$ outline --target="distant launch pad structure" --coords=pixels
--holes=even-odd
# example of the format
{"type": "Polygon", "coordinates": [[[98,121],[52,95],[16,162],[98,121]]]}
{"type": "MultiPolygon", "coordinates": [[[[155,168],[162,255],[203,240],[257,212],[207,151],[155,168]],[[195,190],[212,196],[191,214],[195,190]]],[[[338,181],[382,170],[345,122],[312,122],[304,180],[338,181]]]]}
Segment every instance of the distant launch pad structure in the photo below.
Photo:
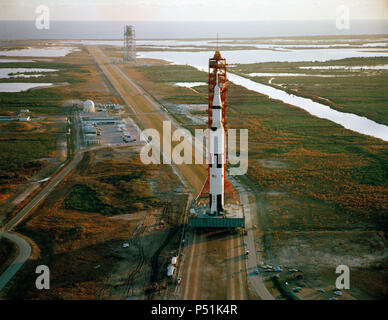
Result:
{"type": "Polygon", "coordinates": [[[134,61],[136,60],[136,45],[135,34],[135,30],[134,26],[128,25],[127,24],[124,28],[124,43],[123,58],[123,62],[134,61]]]}
{"type": "Polygon", "coordinates": [[[232,187],[226,177],[227,154],[226,145],[226,135],[227,131],[226,114],[227,105],[226,100],[226,93],[228,88],[227,69],[226,59],[222,57],[220,52],[217,49],[213,57],[209,59],[208,86],[208,155],[209,162],[208,167],[208,174],[206,180],[200,193],[190,209],[189,226],[193,227],[214,228],[230,228],[245,227],[245,222],[243,212],[243,208],[237,203],[233,203],[225,204],[224,197],[226,189],[233,195],[232,187]],[[209,195],[209,205],[197,200],[205,194],[209,195]]]}

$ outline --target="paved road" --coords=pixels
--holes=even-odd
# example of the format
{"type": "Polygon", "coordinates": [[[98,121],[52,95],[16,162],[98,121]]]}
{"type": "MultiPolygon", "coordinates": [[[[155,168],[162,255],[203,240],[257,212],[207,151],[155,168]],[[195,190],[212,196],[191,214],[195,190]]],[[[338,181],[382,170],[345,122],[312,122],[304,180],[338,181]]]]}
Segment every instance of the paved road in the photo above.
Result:
{"type": "Polygon", "coordinates": [[[76,151],[75,157],[53,178],[49,182],[40,192],[9,221],[6,225],[1,228],[0,237],[5,237],[17,244],[19,248],[19,255],[0,277],[0,292],[17,272],[29,258],[31,253],[31,246],[26,240],[9,231],[14,228],[28,215],[32,212],[35,207],[44,200],[65,177],[75,168],[82,159],[83,155],[80,151],[80,137],[78,117],[75,117],[77,122],[76,127],[77,128],[76,151]]]}
{"type": "Polygon", "coordinates": [[[4,272],[0,277],[0,292],[29,258],[31,253],[31,248],[28,242],[24,239],[12,233],[0,232],[0,238],[5,237],[13,242],[17,245],[19,249],[19,253],[17,257],[13,262],[4,272]]]}

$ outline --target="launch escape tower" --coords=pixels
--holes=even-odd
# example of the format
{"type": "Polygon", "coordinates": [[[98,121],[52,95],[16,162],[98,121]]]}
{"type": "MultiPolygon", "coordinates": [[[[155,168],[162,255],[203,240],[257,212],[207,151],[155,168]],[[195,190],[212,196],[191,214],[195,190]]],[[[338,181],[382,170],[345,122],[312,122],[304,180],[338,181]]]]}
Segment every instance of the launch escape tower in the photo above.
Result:
{"type": "Polygon", "coordinates": [[[224,197],[226,189],[233,195],[233,191],[229,182],[226,177],[227,154],[226,145],[226,135],[227,131],[226,112],[227,107],[226,98],[226,94],[228,89],[227,68],[226,58],[222,58],[220,51],[216,50],[214,56],[209,59],[208,84],[208,127],[209,131],[208,140],[208,157],[209,161],[207,178],[200,193],[193,203],[190,211],[189,222],[189,226],[196,227],[225,228],[245,227],[245,223],[242,207],[238,204],[225,204],[224,197]],[[205,204],[201,205],[198,199],[203,198],[204,194],[209,194],[209,202],[208,206],[205,204]]]}
{"type": "Polygon", "coordinates": [[[135,34],[135,30],[134,26],[128,26],[128,25],[124,27],[124,42],[123,59],[124,63],[128,61],[135,61],[136,59],[136,49],[135,34]]]}

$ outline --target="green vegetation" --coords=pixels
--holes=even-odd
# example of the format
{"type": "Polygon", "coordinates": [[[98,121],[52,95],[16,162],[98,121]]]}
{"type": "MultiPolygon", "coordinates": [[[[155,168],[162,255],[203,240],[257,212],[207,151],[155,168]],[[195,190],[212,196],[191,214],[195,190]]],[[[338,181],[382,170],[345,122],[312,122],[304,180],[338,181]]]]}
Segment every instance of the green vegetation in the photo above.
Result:
{"type": "Polygon", "coordinates": [[[77,210],[91,212],[98,212],[104,214],[112,214],[112,208],[101,200],[101,195],[95,190],[91,187],[85,184],[78,184],[73,187],[71,192],[65,200],[64,207],[67,209],[77,210]]]}
{"type": "Polygon", "coordinates": [[[256,185],[263,203],[265,224],[269,230],[331,230],[361,228],[383,230],[388,227],[388,222],[384,213],[386,209],[387,171],[388,150],[385,142],[346,130],[340,126],[328,121],[311,116],[302,110],[292,107],[234,85],[230,87],[228,121],[231,128],[249,128],[249,163],[248,176],[256,185]],[[256,98],[251,100],[255,94],[256,98]]]}
{"type": "Polygon", "coordinates": [[[48,89],[42,88],[42,89],[11,93],[0,93],[0,113],[5,111],[17,113],[21,109],[26,108],[30,110],[31,112],[49,115],[52,114],[56,114],[61,111],[61,101],[63,98],[57,93],[56,88],[52,88],[48,89]]]}
{"type": "Polygon", "coordinates": [[[16,257],[17,249],[15,245],[9,240],[6,238],[0,238],[0,274],[8,267],[12,260],[16,257]]]}
{"type": "Polygon", "coordinates": [[[50,154],[56,147],[55,135],[49,132],[41,133],[28,134],[26,133],[14,133],[10,134],[6,133],[0,133],[0,184],[4,186],[5,184],[10,183],[21,182],[32,175],[33,173],[42,168],[45,162],[37,159],[48,157],[50,154]]]}
{"type": "Polygon", "coordinates": [[[388,64],[388,57],[372,57],[366,58],[362,57],[360,58],[348,58],[336,60],[331,60],[319,62],[303,61],[305,62],[271,62],[247,64],[236,64],[230,67],[230,72],[246,74],[259,72],[268,73],[284,73],[288,72],[297,73],[326,74],[345,74],[349,75],[349,71],[341,69],[324,70],[320,69],[300,69],[300,67],[311,66],[331,66],[335,65],[346,66],[370,66],[388,64]]]}
{"type": "Polygon", "coordinates": [[[90,182],[87,184],[75,184],[64,202],[64,208],[74,210],[99,213],[106,215],[111,215],[127,213],[139,210],[149,209],[160,205],[160,200],[153,196],[150,187],[148,179],[152,177],[152,167],[147,171],[139,161],[133,161],[130,163],[111,161],[103,161],[92,169],[87,171],[90,177],[90,182]],[[114,167],[116,174],[108,174],[114,167]]]}
{"type": "Polygon", "coordinates": [[[136,70],[140,70],[144,72],[148,79],[152,79],[152,81],[165,83],[168,82],[207,82],[207,78],[206,73],[199,71],[193,67],[188,66],[176,65],[154,65],[145,67],[143,66],[135,68],[136,70]]]}
{"type": "Polygon", "coordinates": [[[190,104],[207,103],[207,86],[203,86],[195,87],[196,92],[188,88],[173,86],[173,82],[203,82],[207,83],[207,74],[189,66],[173,65],[155,65],[157,66],[136,67],[135,69],[143,74],[147,81],[142,81],[143,87],[159,100],[162,104],[167,103],[185,103],[190,104]]]}
{"type": "MultiPolygon", "coordinates": [[[[344,66],[371,66],[388,64],[388,57],[376,57],[374,58],[352,58],[322,62],[300,62],[292,63],[288,62],[276,63],[267,63],[240,65],[231,68],[233,72],[241,74],[245,76],[250,73],[296,73],[316,75],[320,75],[324,77],[311,76],[283,76],[272,79],[272,85],[282,85],[283,89],[289,92],[312,99],[321,103],[326,104],[335,109],[344,112],[354,113],[368,118],[383,124],[388,125],[388,70],[352,70],[340,69],[324,70],[300,69],[300,67],[309,66],[331,66],[335,65],[344,66]]],[[[252,80],[266,84],[273,76],[261,77],[250,77],[252,80]]]]}

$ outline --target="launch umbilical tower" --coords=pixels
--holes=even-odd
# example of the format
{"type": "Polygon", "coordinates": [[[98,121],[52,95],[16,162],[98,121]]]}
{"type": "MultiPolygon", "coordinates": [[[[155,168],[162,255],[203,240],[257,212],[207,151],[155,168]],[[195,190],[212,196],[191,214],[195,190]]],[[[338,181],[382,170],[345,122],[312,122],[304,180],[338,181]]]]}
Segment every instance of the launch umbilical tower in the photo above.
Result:
{"type": "Polygon", "coordinates": [[[128,25],[124,27],[124,50],[123,59],[124,63],[128,61],[135,61],[136,59],[136,47],[135,34],[135,30],[134,26],[128,26],[128,25]]]}

